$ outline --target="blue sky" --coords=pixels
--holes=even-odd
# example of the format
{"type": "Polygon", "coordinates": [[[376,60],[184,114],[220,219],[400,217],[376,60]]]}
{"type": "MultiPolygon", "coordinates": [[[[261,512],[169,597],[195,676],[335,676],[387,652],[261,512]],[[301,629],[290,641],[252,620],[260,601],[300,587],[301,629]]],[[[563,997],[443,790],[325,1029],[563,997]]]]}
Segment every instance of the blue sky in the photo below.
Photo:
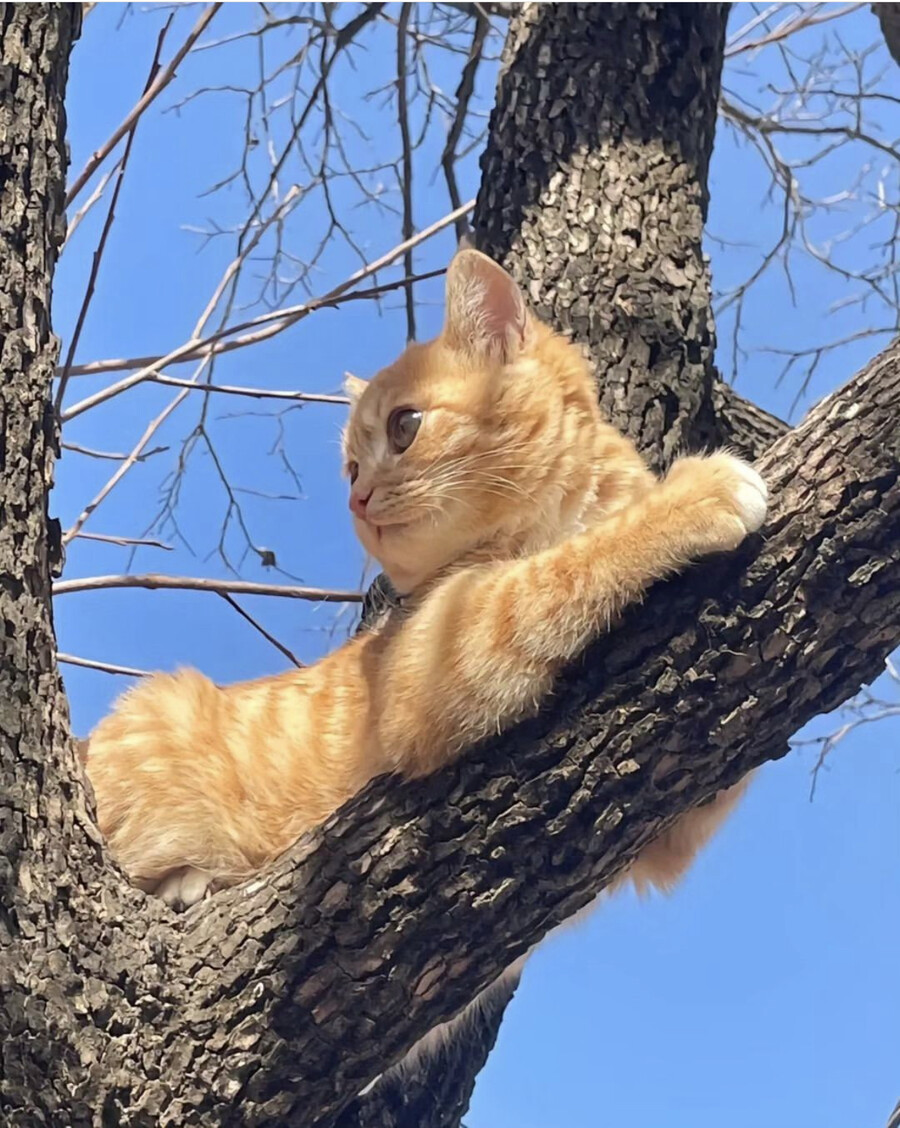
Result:
{"type": "MultiPolygon", "coordinates": [[[[674,896],[643,901],[620,895],[579,927],[551,941],[530,961],[466,1120],[470,1128],[585,1128],[607,1122],[635,1128],[856,1128],[883,1123],[900,1092],[896,1011],[900,982],[895,940],[900,922],[897,720],[860,728],[835,750],[809,802],[813,749],[804,746],[761,772],[746,801],[674,896]]],[[[255,84],[258,41],[245,40],[192,54],[140,127],[77,360],[166,352],[187,337],[233,251],[233,237],[197,234],[239,223],[248,211],[239,184],[203,197],[239,160],[245,132],[240,94],[210,91],[174,112],[173,105],[201,86],[255,84]]],[[[364,563],[348,522],[337,440],[345,409],[317,404],[277,417],[274,406],[221,396],[211,401],[210,430],[221,465],[234,487],[301,499],[238,494],[254,544],[274,551],[281,569],[311,585],[357,588],[364,563]],[[272,450],[284,425],[284,447],[301,487],[272,450]]],[[[193,664],[221,682],[283,670],[284,657],[215,595],[141,590],[69,594],[57,600],[55,617],[62,651],[145,669],[193,664]]],[[[790,412],[801,381],[797,371],[777,382],[783,359],[766,347],[812,347],[889,323],[883,303],[845,304],[860,288],[798,249],[788,275],[777,263],[744,303],[738,389],[782,416],[790,412]]],[[[368,376],[401,349],[406,329],[400,301],[393,294],[379,308],[363,302],[321,311],[268,343],[219,359],[215,382],[323,392],[337,391],[345,369],[368,376]]],[[[68,110],[73,171],[109,135],[139,95],[165,11],[107,4],[91,12],[73,58],[68,110]]],[[[76,539],[69,548],[66,578],[132,571],[228,576],[216,547],[228,500],[208,452],[193,449],[175,519],[154,533],[174,549],[140,549],[135,559],[121,547],[76,539]]],[[[716,289],[725,292],[752,271],[779,234],[783,213],[756,151],[722,126],[711,170],[710,256],[716,289]]],[[[814,249],[869,219],[862,233],[833,245],[849,273],[874,261],[892,213],[874,210],[879,191],[897,201],[897,167],[889,158],[855,143],[801,174],[802,191],[838,202],[805,219],[814,249]],[[839,198],[865,164],[866,170],[854,199],[839,198]]],[[[378,165],[396,153],[395,109],[365,92],[390,80],[396,32],[386,25],[368,35],[351,66],[338,67],[333,88],[336,109],[367,132],[367,139],[346,124],[349,154],[361,164],[378,165]]],[[[85,526],[98,533],[137,536],[150,524],[182,444],[195,426],[201,404],[193,396],[150,444],[170,447],[134,469],[85,526]]],[[[174,391],[143,386],[73,420],[63,438],[104,450],[128,450],[174,391]]],[[[337,644],[353,619],[326,607],[257,598],[243,604],[306,662],[337,644]]],[[[79,228],[62,258],[54,300],[55,327],[67,347],[109,194],[79,228]]],[[[797,60],[769,50],[736,56],[725,69],[728,94],[769,108],[797,60]]],[[[362,254],[374,258],[400,241],[396,212],[359,205],[357,190],[346,177],[334,183],[335,202],[362,254]]],[[[58,467],[53,507],[67,528],[115,466],[66,451],[58,467]]],[[[76,732],[86,733],[128,682],[122,677],[65,667],[76,732]]],[[[439,113],[416,159],[415,220],[422,228],[449,210],[442,182],[431,177],[444,129],[439,113]]],[[[844,380],[888,339],[868,336],[822,356],[796,414],[844,380]]],[[[312,191],[286,227],[286,243],[298,258],[310,256],[327,220],[322,200],[312,191]]],[[[335,240],[312,276],[312,293],[324,293],[360,265],[355,250],[335,240]]],[[[865,7],[839,21],[841,41],[851,53],[876,40],[878,27],[865,7]]],[[[235,3],[219,14],[205,42],[254,26],[256,6],[235,3]]],[[[882,48],[863,64],[879,93],[900,96],[896,69],[882,48]]],[[[306,30],[294,27],[267,37],[267,71],[300,49],[306,30]]],[[[441,283],[418,287],[420,337],[439,328],[441,283]]],[[[443,266],[455,243],[448,231],[416,252],[417,271],[443,266]]],[[[798,54],[842,50],[829,23],[797,37],[798,54]]],[[[719,316],[720,364],[730,372],[734,306],[719,316]]],[[[200,11],[193,4],[178,12],[163,57],[169,57],[200,11]]],[[[459,58],[434,56],[431,74],[436,85],[455,86],[459,58]]],[[[243,578],[290,583],[250,554],[239,569],[243,578]]],[[[478,189],[477,148],[459,167],[463,199],[478,189]]],[[[394,209],[399,201],[388,169],[365,180],[394,209]]],[[[111,380],[81,376],[69,382],[68,405],[111,380]]],[[[239,294],[248,316],[262,311],[257,281],[248,276],[239,294]]],[[[479,79],[476,110],[489,109],[495,70],[487,66],[479,79]]],[[[299,160],[288,163],[279,190],[308,178],[299,160]]],[[[784,139],[784,151],[795,158],[822,139],[784,139]]],[[[236,565],[245,546],[232,528],[226,550],[236,565]]],[[[266,138],[260,134],[252,168],[262,176],[266,138]]],[[[832,731],[835,717],[819,719],[804,737],[832,731]]],[[[890,140],[889,102],[873,121],[890,140]]],[[[283,138],[286,120],[273,110],[272,140],[283,138]]],[[[736,5],[732,29],[753,16],[748,5],[736,5]]]]}

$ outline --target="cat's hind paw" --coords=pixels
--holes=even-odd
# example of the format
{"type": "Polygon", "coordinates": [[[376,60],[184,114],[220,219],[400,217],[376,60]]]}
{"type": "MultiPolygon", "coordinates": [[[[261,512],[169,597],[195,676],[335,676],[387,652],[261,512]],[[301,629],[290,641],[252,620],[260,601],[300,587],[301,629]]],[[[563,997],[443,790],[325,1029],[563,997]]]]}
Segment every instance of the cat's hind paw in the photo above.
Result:
{"type": "Polygon", "coordinates": [[[172,908],[186,909],[213,893],[213,876],[191,866],[184,866],[170,872],[163,878],[151,892],[160,897],[172,908]]]}

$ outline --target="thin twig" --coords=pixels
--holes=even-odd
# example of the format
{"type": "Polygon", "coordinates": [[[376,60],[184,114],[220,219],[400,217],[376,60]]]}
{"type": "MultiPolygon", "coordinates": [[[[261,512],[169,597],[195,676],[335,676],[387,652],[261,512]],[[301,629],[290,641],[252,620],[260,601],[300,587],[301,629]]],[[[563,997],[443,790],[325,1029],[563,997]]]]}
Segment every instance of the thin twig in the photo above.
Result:
{"type": "Polygon", "coordinates": [[[300,661],[291,651],[291,650],[272,635],[227,592],[218,592],[220,596],[290,661],[298,668],[303,668],[305,664],[300,661]]]}
{"type": "MultiPolygon", "coordinates": [[[[456,111],[448,133],[441,160],[452,208],[457,208],[460,203],[455,167],[458,157],[457,150],[468,113],[478,67],[481,61],[485,41],[490,29],[489,21],[478,13],[475,19],[475,27],[467,59],[462,71],[456,94],[456,111]]],[[[456,223],[457,238],[461,241],[468,233],[467,217],[463,216],[456,223]]]]}
{"type": "Polygon", "coordinates": [[[84,218],[101,197],[109,181],[121,168],[121,158],[100,180],[90,196],[74,215],[68,226],[64,246],[72,237],[84,218]]]}
{"type": "MultiPolygon", "coordinates": [[[[412,5],[403,2],[397,27],[397,82],[398,116],[402,147],[401,191],[403,204],[402,223],[402,238],[408,243],[413,233],[414,227],[412,197],[412,150],[410,136],[407,91],[407,45],[406,40],[412,5]]],[[[407,342],[413,341],[416,336],[415,311],[415,299],[412,287],[405,290],[405,304],[407,328],[407,342]]],[[[404,272],[408,276],[414,273],[413,249],[409,246],[404,253],[404,272]]]]}
{"type": "Polygon", "coordinates": [[[53,596],[77,592],[126,588],[182,590],[204,591],[218,594],[227,593],[234,595],[260,595],[330,603],[360,603],[364,594],[358,591],[339,590],[292,585],[279,585],[260,583],[250,581],[171,576],[160,574],[118,574],[58,581],[53,584],[53,596]]]}
{"type": "MultiPolygon", "coordinates": [[[[129,127],[124,151],[118,166],[117,178],[98,243],[93,255],[87,285],[63,366],[55,398],[55,409],[58,414],[63,401],[70,370],[94,293],[101,262],[114,219],[117,205],[140,117],[136,116],[129,127]]],[[[144,96],[149,91],[160,69],[160,58],[164,43],[175,14],[172,12],[160,31],[147,79],[144,86],[144,96]]]]}
{"type": "MultiPolygon", "coordinates": [[[[362,290],[342,293],[337,296],[328,296],[263,314],[213,334],[197,345],[195,350],[168,361],[168,365],[183,363],[200,359],[205,350],[230,334],[275,321],[279,323],[278,332],[320,308],[336,308],[347,302],[373,299],[390,292],[446,274],[446,268],[440,268],[362,290]]],[[[138,357],[105,359],[71,367],[70,376],[93,375],[133,369],[161,367],[166,358],[163,354],[138,357]]],[[[454,212],[440,221],[440,226],[434,225],[414,237],[414,244],[444,228],[454,221],[458,213],[454,212]]],[[[248,337],[222,344],[215,351],[219,355],[256,342],[248,337]]],[[[379,269],[386,265],[383,258],[379,263],[379,269]]],[[[474,200],[464,206],[471,210],[474,200]]]]}
{"type": "Polygon", "coordinates": [[[62,663],[112,674],[142,678],[152,676],[151,671],[88,659],[57,651],[57,661],[62,663]]]}
{"type": "Polygon", "coordinates": [[[137,120],[174,78],[178,67],[193,45],[209,24],[223,3],[214,3],[205,9],[181,46],[167,65],[159,72],[154,81],[120,125],[102,146],[89,158],[81,172],[70,185],[66,197],[66,207],[70,204],[82,189],[96,169],[106,158],[128,131],[132,129],[137,120]]]}
{"type": "MultiPolygon", "coordinates": [[[[109,452],[86,447],[70,441],[63,441],[61,445],[62,449],[101,460],[124,461],[132,456],[124,453],[109,452]]],[[[168,446],[158,446],[137,456],[134,461],[142,462],[157,454],[162,453],[170,449],[168,446]]]]}
{"type": "Polygon", "coordinates": [[[346,405],[350,402],[347,396],[274,390],[259,388],[226,385],[200,384],[162,374],[153,374],[146,379],[150,382],[206,393],[220,393],[260,399],[269,399],[346,405]]]}
{"type": "Polygon", "coordinates": [[[283,331],[319,308],[330,305],[361,281],[387,266],[411,247],[419,244],[445,228],[474,207],[474,198],[464,205],[395,247],[380,258],[360,269],[322,297],[282,311],[279,319],[273,324],[263,324],[271,320],[272,315],[265,314],[237,326],[222,329],[201,340],[193,337],[164,356],[156,358],[136,372],[101,391],[80,401],[61,413],[60,419],[64,422],[142,382],[162,368],[174,362],[222,353],[267,339],[283,331]],[[222,339],[236,331],[254,325],[264,325],[260,329],[232,342],[222,343],[222,339]]]}
{"type": "Polygon", "coordinates": [[[95,533],[91,532],[80,532],[76,534],[77,538],[113,544],[118,546],[129,547],[143,546],[157,548],[168,551],[173,551],[173,546],[158,540],[95,533]]]}
{"type": "Polygon", "coordinates": [[[860,716],[846,723],[829,735],[813,739],[794,742],[796,746],[807,744],[819,745],[820,749],[817,759],[811,773],[811,783],[809,797],[811,803],[814,799],[819,774],[823,769],[830,754],[838,744],[859,727],[889,718],[900,716],[900,706],[887,706],[876,713],[860,716]]]}

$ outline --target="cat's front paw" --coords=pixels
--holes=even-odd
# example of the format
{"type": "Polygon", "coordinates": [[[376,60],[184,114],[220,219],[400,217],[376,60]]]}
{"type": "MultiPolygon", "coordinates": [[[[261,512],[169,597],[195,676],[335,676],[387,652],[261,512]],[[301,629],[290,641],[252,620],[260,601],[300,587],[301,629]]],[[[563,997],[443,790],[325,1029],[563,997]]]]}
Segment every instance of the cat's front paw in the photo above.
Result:
{"type": "Polygon", "coordinates": [[[735,511],[747,534],[758,531],[762,526],[766,518],[768,505],[768,489],[762,477],[750,465],[738,458],[727,454],[718,454],[711,459],[723,464],[719,472],[731,479],[729,487],[732,492],[735,511]]]}
{"type": "Polygon", "coordinates": [[[685,531],[696,555],[734,550],[749,534],[758,531],[765,521],[768,504],[768,490],[761,476],[747,463],[728,453],[716,453],[709,456],[684,458],[675,463],[666,479],[665,485],[673,491],[682,518],[686,519],[685,531]]]}

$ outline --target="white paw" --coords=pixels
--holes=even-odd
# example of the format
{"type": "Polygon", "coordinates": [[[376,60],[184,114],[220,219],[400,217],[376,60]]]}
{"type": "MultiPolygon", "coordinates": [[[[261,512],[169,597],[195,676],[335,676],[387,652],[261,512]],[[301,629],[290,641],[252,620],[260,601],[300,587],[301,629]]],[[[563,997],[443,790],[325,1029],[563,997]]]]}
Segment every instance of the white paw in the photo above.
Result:
{"type": "Polygon", "coordinates": [[[190,866],[185,866],[171,872],[163,878],[152,892],[163,899],[171,907],[187,908],[211,894],[213,879],[210,874],[190,866]]]}
{"type": "Polygon", "coordinates": [[[734,456],[724,455],[730,464],[730,468],[738,480],[734,493],[734,498],[738,511],[738,515],[749,534],[757,531],[763,524],[767,513],[768,491],[765,483],[761,477],[751,466],[734,456]]]}

